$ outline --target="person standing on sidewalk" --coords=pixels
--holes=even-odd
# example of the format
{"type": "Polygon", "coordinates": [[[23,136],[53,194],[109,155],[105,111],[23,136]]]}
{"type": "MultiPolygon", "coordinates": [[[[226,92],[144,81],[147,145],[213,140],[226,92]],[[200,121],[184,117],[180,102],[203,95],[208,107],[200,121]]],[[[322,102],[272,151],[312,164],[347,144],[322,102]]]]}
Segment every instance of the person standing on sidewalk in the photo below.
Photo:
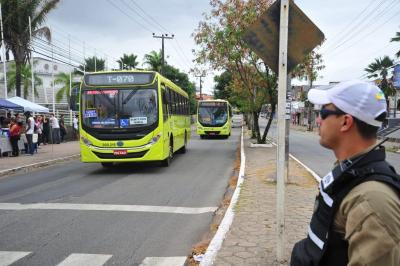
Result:
{"type": "Polygon", "coordinates": [[[52,133],[52,144],[56,144],[54,143],[60,144],[60,126],[57,118],[55,117],[54,113],[51,113],[50,122],[51,129],[52,133]]]}
{"type": "Polygon", "coordinates": [[[34,147],[33,138],[35,123],[34,119],[29,111],[27,111],[26,113],[25,111],[26,123],[26,136],[28,144],[27,146],[28,150],[28,152],[27,154],[33,155],[34,153],[34,147]]]}
{"type": "Polygon", "coordinates": [[[314,211],[308,230],[308,237],[296,243],[292,251],[291,266],[310,265],[343,265],[396,266],[400,265],[400,176],[396,174],[395,169],[385,161],[385,150],[383,146],[377,145],[377,132],[386,116],[386,101],[382,92],[377,86],[361,81],[349,81],[340,83],[327,90],[311,89],[308,94],[308,98],[313,104],[323,105],[318,118],[320,141],[320,145],[333,151],[337,160],[334,169],[322,179],[319,185],[319,192],[314,207],[314,211]]]}
{"type": "Polygon", "coordinates": [[[22,122],[17,122],[15,118],[11,118],[10,131],[10,140],[12,148],[12,155],[16,157],[19,156],[19,152],[18,141],[20,140],[21,132],[22,122]]]}
{"type": "Polygon", "coordinates": [[[62,115],[64,114],[60,115],[59,126],[60,126],[60,130],[61,142],[64,142],[65,138],[65,137],[67,134],[67,130],[65,124],[64,115],[62,115]]]}
{"type": "Polygon", "coordinates": [[[43,125],[42,137],[42,141],[44,145],[47,145],[50,141],[50,123],[48,118],[44,115],[43,114],[42,127],[43,125]]]}
{"type": "Polygon", "coordinates": [[[73,136],[74,140],[79,140],[79,119],[78,121],[79,116],[77,115],[75,115],[73,119],[73,136]]]}

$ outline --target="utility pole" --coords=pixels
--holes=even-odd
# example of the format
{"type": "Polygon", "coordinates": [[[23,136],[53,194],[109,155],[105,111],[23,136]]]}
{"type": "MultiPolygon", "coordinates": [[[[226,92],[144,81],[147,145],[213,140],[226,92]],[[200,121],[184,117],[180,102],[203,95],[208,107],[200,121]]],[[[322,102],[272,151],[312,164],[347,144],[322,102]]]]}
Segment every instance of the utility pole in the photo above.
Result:
{"type": "Polygon", "coordinates": [[[160,71],[161,74],[163,74],[163,69],[165,60],[164,57],[164,39],[172,39],[174,38],[174,34],[173,34],[170,36],[167,35],[169,34],[161,34],[159,37],[157,34],[156,36],[154,32],[153,34],[153,38],[161,38],[162,40],[162,61],[160,71]]]}
{"type": "Polygon", "coordinates": [[[9,98],[8,97],[7,90],[7,80],[6,65],[5,46],[4,42],[3,25],[1,3],[0,6],[0,15],[1,39],[1,46],[2,50],[3,64],[4,77],[5,99],[9,98]]]}
{"type": "Polygon", "coordinates": [[[205,77],[205,74],[200,74],[202,75],[194,76],[200,78],[200,100],[203,100],[202,93],[202,77],[205,77]]]}

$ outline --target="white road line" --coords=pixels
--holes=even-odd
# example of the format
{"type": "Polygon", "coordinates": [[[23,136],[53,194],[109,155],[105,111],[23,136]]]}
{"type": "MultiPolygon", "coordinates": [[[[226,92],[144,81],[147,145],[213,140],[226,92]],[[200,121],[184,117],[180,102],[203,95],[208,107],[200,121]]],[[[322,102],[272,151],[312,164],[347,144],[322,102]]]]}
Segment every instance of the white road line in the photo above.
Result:
{"type": "Polygon", "coordinates": [[[15,262],[26,256],[30,254],[32,252],[24,252],[6,251],[0,251],[0,266],[6,266],[10,265],[15,262]]]}
{"type": "Polygon", "coordinates": [[[217,210],[217,207],[207,207],[193,208],[185,207],[163,206],[130,205],[123,205],[101,204],[81,204],[59,203],[37,203],[31,204],[9,203],[0,203],[0,210],[67,210],[90,211],[109,211],[132,212],[149,212],[164,213],[187,214],[201,214],[205,213],[214,212],[217,210]]]}
{"type": "Polygon", "coordinates": [[[56,266],[100,266],[105,264],[112,256],[113,255],[101,254],[85,254],[73,253],[70,255],[59,264],[56,266]]]}
{"type": "Polygon", "coordinates": [[[186,257],[146,257],[142,262],[140,265],[141,266],[179,266],[184,265],[185,261],[186,261],[186,257]]]}

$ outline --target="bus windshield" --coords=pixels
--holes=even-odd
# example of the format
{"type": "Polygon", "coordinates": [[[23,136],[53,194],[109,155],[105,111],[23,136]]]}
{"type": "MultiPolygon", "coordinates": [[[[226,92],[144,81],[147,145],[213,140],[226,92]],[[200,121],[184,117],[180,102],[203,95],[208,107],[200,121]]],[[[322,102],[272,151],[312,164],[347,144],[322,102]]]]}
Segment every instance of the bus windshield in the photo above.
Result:
{"type": "Polygon", "coordinates": [[[227,121],[228,115],[227,104],[224,102],[203,102],[199,104],[198,115],[199,122],[203,125],[210,126],[220,126],[224,125],[227,121]]]}
{"type": "Polygon", "coordinates": [[[84,125],[90,128],[134,128],[150,126],[158,121],[158,114],[157,91],[155,88],[147,88],[141,87],[139,88],[114,89],[112,88],[87,88],[82,91],[82,120],[84,125]]]}

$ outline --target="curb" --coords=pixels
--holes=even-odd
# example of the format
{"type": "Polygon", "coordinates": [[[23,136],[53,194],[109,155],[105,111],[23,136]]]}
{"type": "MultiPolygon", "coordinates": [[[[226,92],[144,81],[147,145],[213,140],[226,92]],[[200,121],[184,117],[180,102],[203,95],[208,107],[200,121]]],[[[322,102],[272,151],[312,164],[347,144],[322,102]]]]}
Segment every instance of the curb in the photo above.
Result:
{"type": "Polygon", "coordinates": [[[70,159],[79,158],[80,156],[80,154],[76,154],[72,155],[55,159],[45,161],[32,164],[30,164],[18,167],[8,169],[0,171],[0,176],[4,176],[8,174],[20,172],[24,171],[26,172],[31,169],[49,165],[53,163],[55,163],[66,160],[70,159]]]}
{"type": "Polygon", "coordinates": [[[200,263],[200,266],[208,266],[212,265],[217,255],[218,250],[219,251],[233,221],[234,213],[233,209],[236,204],[238,200],[241,188],[241,184],[242,184],[244,180],[245,160],[244,148],[243,135],[243,128],[242,126],[241,141],[241,158],[239,174],[237,183],[236,188],[233,194],[228,208],[220,224],[216,233],[210,243],[200,263]]]}

